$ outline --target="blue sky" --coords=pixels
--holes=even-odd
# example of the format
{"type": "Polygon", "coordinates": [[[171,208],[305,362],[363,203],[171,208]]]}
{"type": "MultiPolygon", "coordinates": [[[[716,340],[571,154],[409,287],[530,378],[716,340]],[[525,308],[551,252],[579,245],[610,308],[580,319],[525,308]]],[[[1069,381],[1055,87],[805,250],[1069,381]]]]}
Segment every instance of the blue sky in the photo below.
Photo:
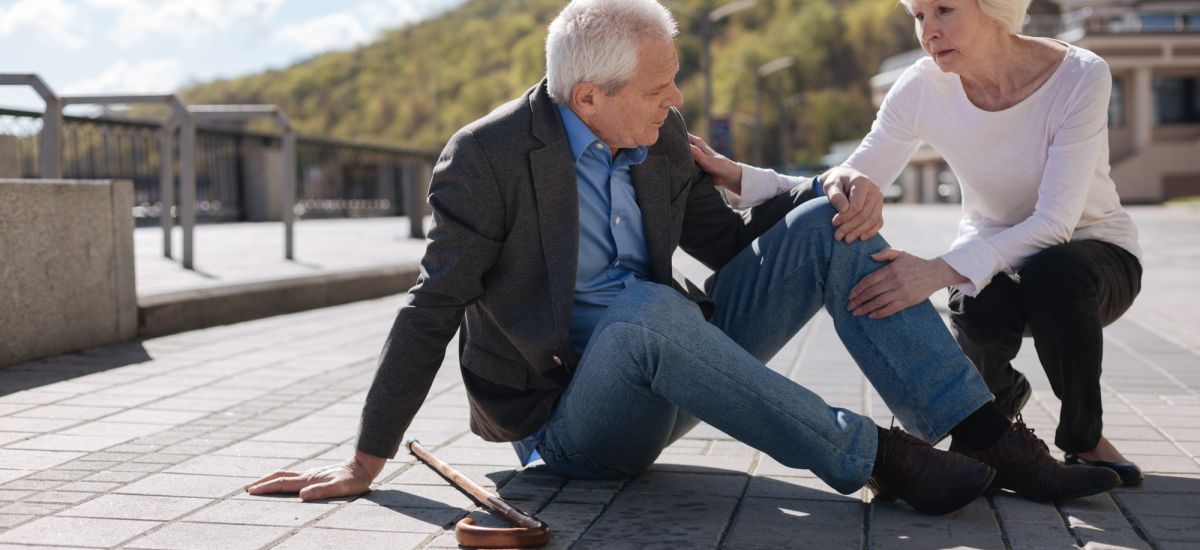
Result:
{"type": "MultiPolygon", "coordinates": [[[[372,40],[381,31],[416,21],[461,4],[462,0],[0,0],[0,73],[38,73],[59,95],[171,92],[186,84],[282,67],[324,51],[346,49],[372,40]]],[[[0,87],[0,106],[41,110],[42,102],[33,92],[21,87],[0,87]]]]}

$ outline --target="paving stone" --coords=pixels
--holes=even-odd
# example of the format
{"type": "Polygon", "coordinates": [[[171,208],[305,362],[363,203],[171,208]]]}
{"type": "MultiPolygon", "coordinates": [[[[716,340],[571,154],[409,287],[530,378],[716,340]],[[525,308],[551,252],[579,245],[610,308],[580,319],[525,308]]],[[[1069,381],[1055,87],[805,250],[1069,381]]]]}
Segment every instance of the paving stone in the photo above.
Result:
{"type": "Polygon", "coordinates": [[[122,485],[120,483],[100,482],[72,482],[58,487],[60,491],[96,492],[107,492],[117,488],[122,485]]]}
{"type": "Polygon", "coordinates": [[[288,534],[288,529],[283,527],[253,526],[195,523],[174,523],[127,544],[127,548],[138,548],[174,550],[249,550],[260,548],[288,534]]]}
{"type": "Polygon", "coordinates": [[[86,453],[67,451],[44,451],[34,450],[0,449],[0,469],[11,470],[38,470],[51,468],[83,456],[86,453]]]}
{"type": "Polygon", "coordinates": [[[0,529],[7,529],[36,518],[38,516],[28,515],[0,514],[0,529]]]}
{"type": "Polygon", "coordinates": [[[81,502],[95,496],[95,493],[60,491],[44,491],[42,492],[37,492],[27,496],[23,500],[26,502],[45,503],[74,504],[81,502]]]}
{"type": "Polygon", "coordinates": [[[25,432],[10,432],[0,431],[0,445],[4,445],[16,441],[20,441],[20,440],[35,436],[36,434],[25,432]]]}
{"type": "Polygon", "coordinates": [[[1064,519],[1057,508],[1053,504],[1034,502],[1007,494],[1003,494],[992,497],[992,503],[995,507],[1002,521],[1006,524],[1035,524],[1054,525],[1065,528],[1064,519]]]}
{"type": "Polygon", "coordinates": [[[45,433],[55,431],[78,423],[81,421],[68,419],[21,418],[13,416],[0,417],[0,431],[11,432],[45,433]]]}
{"type": "Polygon", "coordinates": [[[42,435],[19,442],[10,444],[7,448],[14,449],[46,450],[59,451],[98,451],[129,440],[130,436],[92,436],[52,434],[48,435],[42,435]]]}
{"type": "Polygon", "coordinates": [[[666,546],[711,547],[717,544],[738,502],[737,498],[687,495],[665,495],[650,493],[621,493],[580,539],[580,543],[594,544],[617,541],[644,546],[666,546]]]}
{"type": "Polygon", "coordinates": [[[745,489],[748,481],[747,476],[715,475],[682,472],[660,471],[649,471],[629,481],[623,491],[667,494],[672,495],[703,495],[733,497],[740,497],[745,489]]]}
{"type": "Polygon", "coordinates": [[[176,519],[187,513],[214,502],[208,499],[180,497],[166,497],[139,495],[107,494],[58,512],[58,516],[75,516],[101,518],[167,521],[176,519]]]}
{"type": "Polygon", "coordinates": [[[288,458],[260,458],[229,456],[206,455],[196,457],[166,469],[166,473],[178,473],[231,476],[242,476],[257,478],[286,467],[296,460],[288,458]]]}
{"type": "Polygon", "coordinates": [[[159,473],[147,477],[115,491],[117,493],[151,495],[217,498],[237,491],[241,491],[244,486],[256,478],[159,473]]]}
{"type": "Polygon", "coordinates": [[[6,505],[0,505],[0,514],[21,514],[43,516],[50,515],[67,507],[63,504],[23,502],[17,502],[6,505]]]}
{"type": "Polygon", "coordinates": [[[78,420],[91,420],[119,412],[123,409],[116,407],[96,407],[53,405],[46,405],[38,407],[31,408],[13,416],[19,418],[67,419],[78,420]]]}
{"type": "Polygon", "coordinates": [[[340,550],[351,548],[358,550],[402,550],[408,548],[419,548],[429,535],[406,533],[358,531],[316,528],[308,528],[300,531],[272,549],[279,550],[340,550]]]}
{"type": "Polygon", "coordinates": [[[319,517],[332,511],[337,507],[333,504],[309,502],[301,503],[263,499],[252,500],[230,499],[218,503],[190,515],[186,519],[190,522],[235,524],[246,525],[302,526],[319,517]]]}
{"type": "Polygon", "coordinates": [[[817,500],[827,500],[838,502],[858,500],[857,494],[843,495],[831,488],[818,478],[810,477],[755,476],[751,478],[744,496],[752,497],[817,500]]]}
{"type": "Polygon", "coordinates": [[[48,490],[63,484],[61,481],[35,480],[26,478],[15,481],[4,483],[0,488],[7,490],[29,490],[33,491],[48,490]]]}
{"type": "Polygon", "coordinates": [[[1004,549],[1000,528],[991,509],[985,499],[977,499],[966,507],[948,515],[935,518],[923,515],[900,503],[888,504],[872,503],[871,546],[875,548],[905,548],[964,547],[994,549],[1004,549]]]}
{"type": "Polygon", "coordinates": [[[422,485],[394,485],[388,484],[375,489],[355,501],[354,504],[403,508],[443,508],[447,507],[462,508],[468,508],[474,505],[471,499],[455,488],[446,484],[440,486],[422,485]]]}
{"type": "Polygon", "coordinates": [[[1076,546],[1076,542],[1073,536],[1059,517],[1059,523],[1038,522],[1030,523],[1017,521],[1011,522],[1005,521],[1002,525],[1004,534],[1012,550],[1041,550],[1049,548],[1071,548],[1076,546]]]}
{"type": "MultiPolygon", "coordinates": [[[[31,473],[27,478],[34,479],[54,481],[71,481],[80,479],[89,475],[87,471],[69,470],[61,470],[51,469],[31,473]]],[[[4,479],[4,471],[0,473],[0,479],[4,479]]]]}
{"type": "Polygon", "coordinates": [[[1157,494],[1128,492],[1130,493],[1120,493],[1117,497],[1123,506],[1137,517],[1150,516],[1158,516],[1200,518],[1200,494],[1157,494]]]}
{"type": "Polygon", "coordinates": [[[82,472],[89,475],[82,479],[86,481],[125,483],[139,479],[147,475],[142,472],[127,472],[105,471],[92,473],[82,472]]]}
{"type": "Polygon", "coordinates": [[[290,458],[297,459],[310,457],[324,452],[329,449],[329,445],[317,443],[301,443],[254,441],[242,441],[226,448],[214,450],[213,454],[246,457],[283,458],[290,458]]]}
{"type": "Polygon", "coordinates": [[[863,504],[858,502],[844,502],[840,503],[759,498],[744,498],[740,506],[724,541],[728,548],[781,548],[793,546],[802,541],[805,546],[828,548],[862,547],[862,524],[863,504]]]}
{"type": "Polygon", "coordinates": [[[34,493],[34,491],[26,490],[17,490],[0,488],[0,501],[15,501],[20,500],[34,493]]]}
{"type": "Polygon", "coordinates": [[[109,547],[117,545],[157,526],[157,522],[125,520],[58,517],[45,517],[19,526],[0,535],[0,543],[43,544],[80,547],[91,546],[109,547]]]}
{"type": "Polygon", "coordinates": [[[384,531],[431,534],[450,527],[467,513],[463,509],[451,507],[429,508],[391,508],[380,506],[345,506],[316,523],[315,527],[372,531],[384,531]]]}

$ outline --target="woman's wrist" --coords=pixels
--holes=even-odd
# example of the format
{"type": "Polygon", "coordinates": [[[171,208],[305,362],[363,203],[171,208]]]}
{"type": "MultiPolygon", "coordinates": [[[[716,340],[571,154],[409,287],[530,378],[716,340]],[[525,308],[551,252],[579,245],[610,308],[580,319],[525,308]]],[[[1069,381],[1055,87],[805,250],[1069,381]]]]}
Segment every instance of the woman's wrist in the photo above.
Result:
{"type": "Polygon", "coordinates": [[[958,272],[952,267],[943,258],[939,257],[933,260],[939,269],[939,287],[948,287],[959,284],[969,282],[969,279],[958,272]]]}

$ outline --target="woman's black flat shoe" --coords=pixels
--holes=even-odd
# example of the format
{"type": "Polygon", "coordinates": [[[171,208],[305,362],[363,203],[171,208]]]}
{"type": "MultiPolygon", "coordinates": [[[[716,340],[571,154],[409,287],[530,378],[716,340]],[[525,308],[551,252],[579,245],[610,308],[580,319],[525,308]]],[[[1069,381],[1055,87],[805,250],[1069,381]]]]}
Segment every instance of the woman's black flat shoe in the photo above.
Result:
{"type": "Polygon", "coordinates": [[[1122,480],[1122,486],[1128,487],[1140,485],[1144,479],[1143,473],[1137,465],[1128,461],[1118,462],[1092,461],[1084,459],[1073,453],[1067,453],[1064,458],[1064,462],[1068,465],[1080,464],[1092,466],[1108,468],[1116,472],[1122,480]]]}

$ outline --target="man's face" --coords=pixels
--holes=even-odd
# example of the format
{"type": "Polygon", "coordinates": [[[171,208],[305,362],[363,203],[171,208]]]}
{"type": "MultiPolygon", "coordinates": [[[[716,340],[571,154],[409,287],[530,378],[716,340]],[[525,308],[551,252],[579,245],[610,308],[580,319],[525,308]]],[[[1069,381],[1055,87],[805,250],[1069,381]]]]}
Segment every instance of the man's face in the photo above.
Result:
{"type": "Polygon", "coordinates": [[[615,94],[607,95],[598,89],[582,102],[577,101],[576,112],[587,126],[615,153],[617,149],[650,146],[657,142],[661,128],[671,108],[682,104],[682,96],[675,83],[675,78],[680,66],[672,41],[664,39],[651,39],[642,42],[639,48],[637,67],[633,80],[615,94]]]}

